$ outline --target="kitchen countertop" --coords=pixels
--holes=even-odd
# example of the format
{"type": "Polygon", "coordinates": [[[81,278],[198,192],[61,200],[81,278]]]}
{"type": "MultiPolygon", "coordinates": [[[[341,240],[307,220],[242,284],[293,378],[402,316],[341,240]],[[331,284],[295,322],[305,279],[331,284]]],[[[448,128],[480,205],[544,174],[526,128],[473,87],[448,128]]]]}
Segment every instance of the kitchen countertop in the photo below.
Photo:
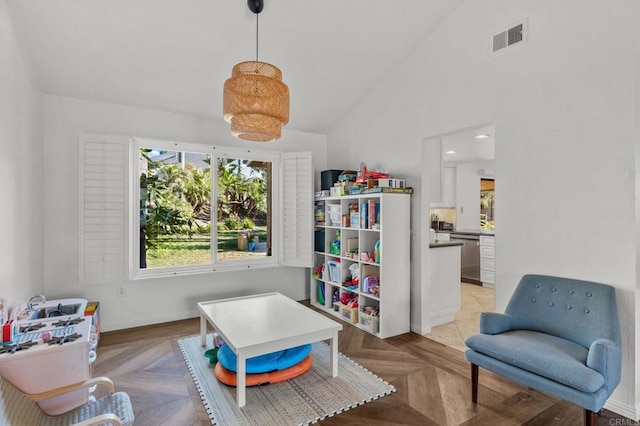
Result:
{"type": "Polygon", "coordinates": [[[429,248],[440,248],[445,247],[460,246],[464,245],[462,241],[436,241],[435,243],[431,243],[429,244],[429,248]]]}

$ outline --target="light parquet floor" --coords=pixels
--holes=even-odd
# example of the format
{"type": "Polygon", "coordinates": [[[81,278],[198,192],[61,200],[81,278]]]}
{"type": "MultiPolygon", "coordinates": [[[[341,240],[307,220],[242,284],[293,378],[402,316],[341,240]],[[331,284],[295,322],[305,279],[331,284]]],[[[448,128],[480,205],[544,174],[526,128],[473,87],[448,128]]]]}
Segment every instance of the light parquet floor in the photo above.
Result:
{"type": "MultiPolygon", "coordinates": [[[[582,425],[582,410],[576,406],[514,384],[482,370],[480,374],[479,405],[472,404],[470,394],[470,368],[462,352],[427,338],[411,333],[382,340],[346,323],[339,337],[339,350],[366,368],[394,385],[397,390],[394,394],[360,406],[323,421],[322,425],[486,425],[490,426],[513,425],[582,425]]],[[[117,389],[125,391],[130,395],[136,417],[135,426],[186,425],[209,425],[207,416],[177,344],[177,339],[199,333],[199,319],[181,321],[101,334],[94,376],[105,375],[113,378],[117,389]]],[[[597,425],[636,424],[604,409],[598,419],[597,425]]]]}

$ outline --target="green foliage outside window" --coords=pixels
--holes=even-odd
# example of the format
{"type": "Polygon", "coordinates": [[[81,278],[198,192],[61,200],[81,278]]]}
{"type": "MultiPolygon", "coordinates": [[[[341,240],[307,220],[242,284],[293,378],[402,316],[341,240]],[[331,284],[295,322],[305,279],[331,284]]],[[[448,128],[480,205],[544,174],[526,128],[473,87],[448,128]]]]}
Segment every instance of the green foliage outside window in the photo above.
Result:
{"type": "MultiPolygon", "coordinates": [[[[211,243],[210,236],[212,222],[211,211],[211,156],[202,154],[198,164],[184,161],[184,152],[161,151],[142,148],[140,152],[142,162],[146,163],[140,177],[141,199],[141,244],[145,246],[141,254],[141,268],[167,267],[189,265],[206,264],[210,262],[211,243]]],[[[237,251],[237,230],[252,230],[258,225],[254,235],[266,235],[267,203],[266,168],[248,166],[248,161],[235,159],[219,158],[217,162],[217,217],[215,221],[218,231],[218,252],[237,251]]]]}

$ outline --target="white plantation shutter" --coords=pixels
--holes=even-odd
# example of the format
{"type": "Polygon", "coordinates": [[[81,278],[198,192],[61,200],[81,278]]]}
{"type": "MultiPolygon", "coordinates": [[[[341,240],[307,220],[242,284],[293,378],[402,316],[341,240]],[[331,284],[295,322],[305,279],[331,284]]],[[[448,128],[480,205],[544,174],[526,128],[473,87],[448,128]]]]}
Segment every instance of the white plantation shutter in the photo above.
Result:
{"type": "Polygon", "coordinates": [[[84,284],[96,284],[119,283],[126,275],[127,268],[128,204],[129,147],[130,139],[126,137],[83,135],[80,142],[79,168],[80,172],[79,197],[80,241],[79,248],[80,260],[79,264],[80,274],[80,282],[84,284]]]}
{"type": "Polygon", "coordinates": [[[282,231],[281,254],[281,264],[285,266],[308,267],[313,267],[313,171],[312,156],[310,152],[302,153],[286,153],[281,155],[282,163],[281,186],[282,190],[280,215],[281,219],[280,227],[282,231]]]}

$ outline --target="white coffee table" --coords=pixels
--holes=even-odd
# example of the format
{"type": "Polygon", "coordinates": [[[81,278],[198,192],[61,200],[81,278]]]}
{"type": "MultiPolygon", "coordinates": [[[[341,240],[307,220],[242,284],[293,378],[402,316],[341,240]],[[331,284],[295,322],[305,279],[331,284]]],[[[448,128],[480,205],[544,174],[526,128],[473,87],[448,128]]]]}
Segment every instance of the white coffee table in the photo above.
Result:
{"type": "Polygon", "coordinates": [[[334,378],[338,375],[338,332],[343,328],[341,324],[326,317],[279,293],[270,293],[257,295],[202,302],[197,303],[200,315],[201,343],[204,347],[206,343],[207,321],[224,340],[237,356],[237,402],[239,407],[246,406],[246,359],[265,354],[331,338],[330,345],[331,354],[330,369],[334,378]]]}

